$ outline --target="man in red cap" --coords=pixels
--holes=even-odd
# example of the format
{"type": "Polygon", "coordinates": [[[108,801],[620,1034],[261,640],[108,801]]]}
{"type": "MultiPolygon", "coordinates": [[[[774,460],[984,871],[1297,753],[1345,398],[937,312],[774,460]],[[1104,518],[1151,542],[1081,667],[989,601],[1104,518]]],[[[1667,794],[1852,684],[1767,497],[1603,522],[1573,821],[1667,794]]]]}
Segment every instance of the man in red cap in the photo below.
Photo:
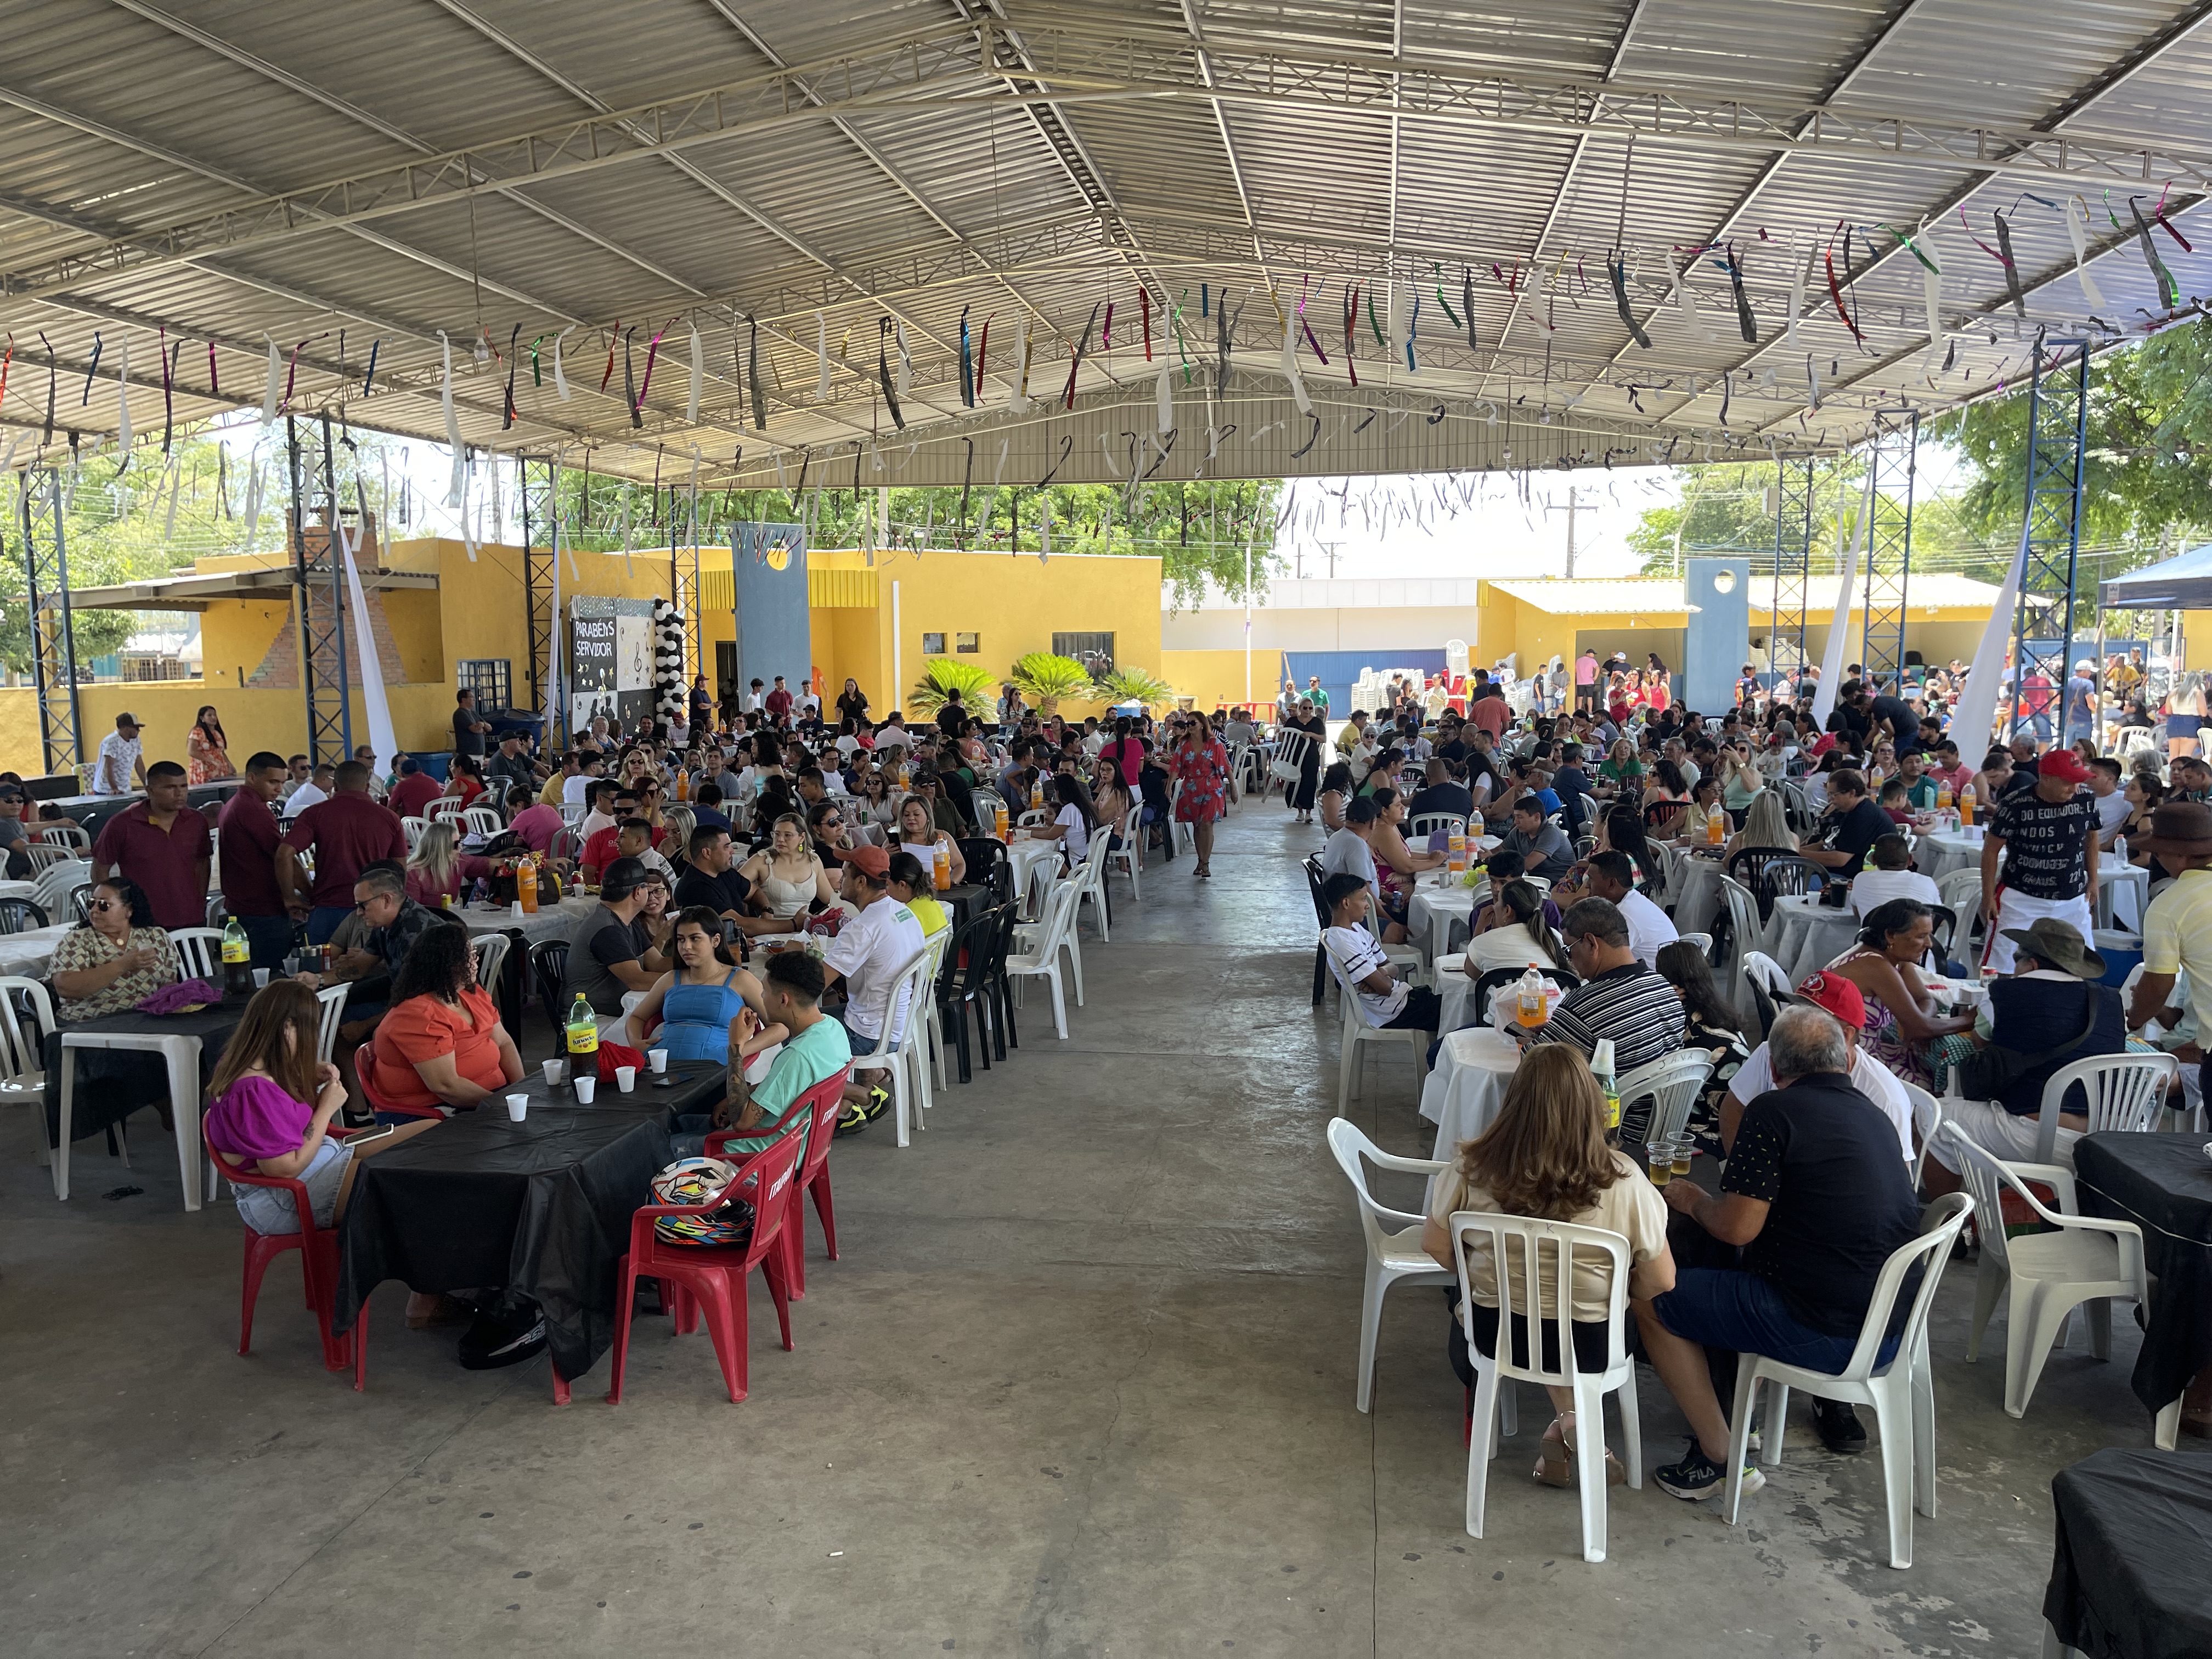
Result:
{"type": "MultiPolygon", "coordinates": [[[[1865,1000],[1858,986],[1838,973],[1814,972],[1798,984],[1796,994],[1803,1001],[1820,1008],[1840,1023],[1851,1045],[1850,1083],[1890,1119],[1899,1135],[1903,1157],[1909,1162],[1914,1155],[1912,1107],[1904,1085],[1882,1062],[1860,1047],[1866,1022],[1865,1000]]],[[[1763,1042],[1738,1070],[1729,1085],[1721,1106],[1720,1131],[1723,1148],[1730,1146],[1746,1104],[1774,1085],[1768,1046],[1763,1042]]]]}
{"type": "Polygon", "coordinates": [[[858,1061],[846,1092],[846,1109],[836,1129],[840,1135],[856,1132],[881,1115],[890,1097],[880,1082],[883,1067],[859,1070],[859,1065],[880,1046],[885,1053],[896,1047],[909,1018],[921,1017],[903,995],[893,1006],[893,994],[899,972],[924,946],[925,934],[913,912],[889,895],[889,853],[882,848],[864,845],[844,855],[841,873],[841,896],[858,913],[846,921],[823,956],[826,988],[844,981],[848,1001],[842,1014],[835,1016],[846,1029],[858,1061]]]}
{"type": "Polygon", "coordinates": [[[2092,940],[2101,818],[2094,797],[2083,787],[2090,777],[2087,767],[2071,750],[2052,749],[2037,761],[2034,787],[2001,797],[1990,812],[1982,856],[1982,915],[1990,924],[1984,964],[1995,974],[2008,975],[2014,971],[2014,952],[2007,932],[2026,930],[2039,919],[2049,918],[2074,927],[2086,946],[2092,940]],[[2002,880],[1999,872],[2000,854],[2005,854],[2002,880]]]}

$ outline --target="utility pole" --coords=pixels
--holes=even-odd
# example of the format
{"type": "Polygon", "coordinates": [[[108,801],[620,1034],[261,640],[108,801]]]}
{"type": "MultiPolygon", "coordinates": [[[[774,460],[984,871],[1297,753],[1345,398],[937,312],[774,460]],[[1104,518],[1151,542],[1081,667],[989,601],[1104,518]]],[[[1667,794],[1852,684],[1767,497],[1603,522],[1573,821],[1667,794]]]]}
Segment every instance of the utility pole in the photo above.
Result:
{"type": "MultiPolygon", "coordinates": [[[[1564,506],[1547,501],[1543,510],[1547,513],[1563,510],[1566,515],[1567,532],[1565,578],[1574,578],[1577,550],[1577,514],[1581,507],[1578,487],[1571,485],[1567,500],[1564,506]]],[[[1590,505],[1594,508],[1598,503],[1594,500],[1590,505]]]]}
{"type": "MultiPolygon", "coordinates": [[[[1333,580],[1338,549],[1341,543],[1331,541],[1316,543],[1328,559],[1329,578],[1333,580]]],[[[1297,561],[1297,574],[1301,580],[1303,575],[1302,550],[1300,548],[1297,561]]]]}

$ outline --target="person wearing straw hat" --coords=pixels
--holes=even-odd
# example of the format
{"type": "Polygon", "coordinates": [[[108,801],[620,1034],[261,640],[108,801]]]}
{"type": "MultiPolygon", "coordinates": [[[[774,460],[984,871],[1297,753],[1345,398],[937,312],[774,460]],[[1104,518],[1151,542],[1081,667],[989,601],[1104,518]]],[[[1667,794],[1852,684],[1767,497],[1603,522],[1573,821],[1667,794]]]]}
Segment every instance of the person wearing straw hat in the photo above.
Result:
{"type": "MultiPolygon", "coordinates": [[[[2107,964],[2071,925],[2045,915],[2026,927],[2005,930],[2018,963],[2015,975],[1990,982],[1988,1006],[1972,1033],[1977,1045],[2008,1049],[2035,1063],[2017,1069],[1992,1101],[1945,1099],[1945,1118],[1994,1157],[2008,1161],[2035,1161],[2043,1085],[2059,1068],[2082,1060],[2127,1052],[2128,1045],[2119,991],[2101,983],[2107,964]]],[[[2086,1096],[2077,1083],[2061,1103],[2054,1160],[2071,1169],[2073,1145],[2087,1129],[2086,1096]]],[[[1958,1189],[1956,1156],[1940,1138],[1930,1144],[1925,1175],[1931,1195],[1958,1189]]]]}
{"type": "Polygon", "coordinates": [[[1982,854],[1983,916],[1991,923],[1984,960],[1985,968],[1997,975],[2013,973],[2014,936],[2041,918],[2067,923],[2085,944],[2094,930],[2093,908],[2097,888],[2101,816],[2094,798],[2082,788],[2090,775],[2078,756],[2066,749],[2054,749],[2036,761],[2034,786],[2002,795],[1991,811],[1982,854]],[[1999,854],[2007,852],[2002,878],[1999,878],[1999,854]]]}

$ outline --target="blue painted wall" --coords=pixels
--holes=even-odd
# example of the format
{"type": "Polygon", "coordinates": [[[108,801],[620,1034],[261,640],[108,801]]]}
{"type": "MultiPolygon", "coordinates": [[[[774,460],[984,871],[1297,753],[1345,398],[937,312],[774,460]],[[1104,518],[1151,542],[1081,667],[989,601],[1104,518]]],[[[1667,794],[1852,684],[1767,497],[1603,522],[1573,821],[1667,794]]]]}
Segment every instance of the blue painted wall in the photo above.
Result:
{"type": "MultiPolygon", "coordinates": [[[[1284,672],[1302,692],[1306,689],[1309,677],[1316,676],[1329,696],[1331,719],[1346,719],[1352,711],[1351,689],[1364,667],[1386,672],[1395,670],[1418,670],[1428,675],[1439,675],[1446,672],[1446,653],[1439,648],[1317,652],[1286,651],[1284,654],[1284,672]]],[[[1270,697],[1279,691],[1279,684],[1266,694],[1270,697]]],[[[1262,695],[1262,688],[1255,684],[1255,696],[1262,695]]]]}
{"type": "Polygon", "coordinates": [[[1692,557],[1686,561],[1686,596],[1689,606],[1683,664],[1675,687],[1678,705],[1714,714],[1733,706],[1735,682],[1748,657],[1750,581],[1749,560],[1742,556],[1692,557]]]}
{"type": "Polygon", "coordinates": [[[804,530],[799,525],[739,524],[732,535],[738,688],[742,695],[756,676],[769,687],[780,673],[794,694],[808,679],[813,665],[804,530]],[[769,562],[779,550],[785,555],[781,570],[769,562]]]}

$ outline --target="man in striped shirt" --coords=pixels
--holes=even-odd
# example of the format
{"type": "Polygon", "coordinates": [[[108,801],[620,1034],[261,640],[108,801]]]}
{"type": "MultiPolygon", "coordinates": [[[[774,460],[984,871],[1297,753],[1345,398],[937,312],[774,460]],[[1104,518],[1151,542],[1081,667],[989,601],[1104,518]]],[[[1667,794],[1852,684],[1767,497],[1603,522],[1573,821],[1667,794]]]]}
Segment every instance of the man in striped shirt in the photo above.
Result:
{"type": "Polygon", "coordinates": [[[1560,923],[1568,949],[1568,967],[1583,981],[1560,1001],[1548,1022],[1533,1035],[1534,1042],[1566,1042],[1589,1055],[1601,1038],[1613,1040],[1617,1073],[1626,1073],[1673,1053],[1683,1046],[1686,1017],[1672,985],[1639,961],[1631,946],[1629,927],[1619,908],[1608,900],[1591,896],[1572,904],[1560,923]]]}

